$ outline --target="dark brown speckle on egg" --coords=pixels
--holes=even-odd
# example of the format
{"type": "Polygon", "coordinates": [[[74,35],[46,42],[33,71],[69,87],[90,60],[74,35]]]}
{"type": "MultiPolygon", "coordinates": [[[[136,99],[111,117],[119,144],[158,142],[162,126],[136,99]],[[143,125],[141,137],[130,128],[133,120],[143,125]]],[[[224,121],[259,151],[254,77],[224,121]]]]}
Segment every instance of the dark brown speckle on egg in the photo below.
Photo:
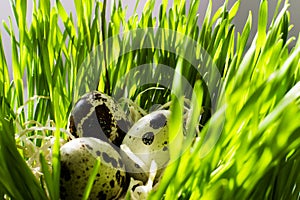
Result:
{"type": "Polygon", "coordinates": [[[110,183],[111,188],[114,188],[114,182],[115,184],[114,180],[111,180],[110,183]]]}
{"type": "Polygon", "coordinates": [[[96,155],[99,156],[101,155],[101,152],[100,151],[96,151],[96,155]]]}
{"type": "Polygon", "coordinates": [[[105,162],[110,163],[111,163],[114,168],[117,168],[117,162],[115,158],[114,160],[114,158],[109,156],[106,152],[103,152],[102,155],[105,162]]]}
{"type": "Polygon", "coordinates": [[[120,184],[121,175],[119,169],[116,173],[116,176],[115,176],[118,183],[120,184]]]}
{"type": "Polygon", "coordinates": [[[65,181],[69,181],[71,178],[71,174],[69,169],[66,163],[65,162],[61,162],[61,171],[62,177],[65,181]]]}
{"type": "Polygon", "coordinates": [[[93,149],[90,145],[86,144],[86,146],[89,150],[93,150],[93,149]]]}
{"type": "Polygon", "coordinates": [[[109,109],[108,108],[105,104],[103,104],[96,106],[95,109],[98,122],[100,124],[100,128],[103,135],[104,133],[109,139],[110,135],[109,132],[110,132],[112,125],[113,127],[112,120],[112,114],[111,114],[109,109]]]}
{"type": "Polygon", "coordinates": [[[142,136],[142,140],[145,145],[151,145],[154,139],[154,133],[152,132],[148,132],[146,133],[142,136]]]}
{"type": "Polygon", "coordinates": [[[167,119],[165,115],[161,113],[159,113],[152,118],[154,119],[151,119],[150,123],[150,127],[152,127],[154,129],[158,129],[164,127],[167,123],[167,119]]]}
{"type": "Polygon", "coordinates": [[[98,199],[106,199],[106,194],[102,191],[98,193],[97,196],[98,199]]]}
{"type": "Polygon", "coordinates": [[[100,102],[107,102],[108,101],[107,96],[99,92],[94,92],[93,94],[93,96],[94,94],[93,99],[100,102]]]}

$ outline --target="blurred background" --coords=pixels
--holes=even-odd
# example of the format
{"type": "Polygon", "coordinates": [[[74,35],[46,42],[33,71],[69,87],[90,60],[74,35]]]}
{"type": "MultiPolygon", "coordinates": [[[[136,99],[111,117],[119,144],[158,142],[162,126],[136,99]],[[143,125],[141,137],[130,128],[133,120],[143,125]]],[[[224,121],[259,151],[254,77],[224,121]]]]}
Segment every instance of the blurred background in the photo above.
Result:
{"type": "MultiPolygon", "coordinates": [[[[258,11],[260,0],[242,0],[239,11],[236,16],[233,23],[234,23],[238,32],[241,32],[248,16],[248,15],[251,10],[253,17],[253,26],[250,38],[247,44],[251,43],[255,35],[257,24],[258,15],[258,11]]],[[[1,22],[5,21],[9,25],[9,16],[12,16],[12,11],[10,5],[9,0],[2,0],[0,7],[0,16],[1,24],[0,28],[4,45],[6,57],[9,62],[11,59],[10,39],[8,35],[5,31],[1,22]]],[[[291,15],[291,22],[294,26],[289,35],[297,37],[300,31],[300,24],[297,19],[300,19],[300,12],[296,10],[300,8],[300,0],[290,0],[290,6],[289,10],[291,15]]],[[[201,0],[199,8],[199,20],[200,26],[206,10],[209,0],[201,0]]],[[[134,6],[136,1],[128,0],[122,0],[124,6],[128,5],[128,10],[127,15],[129,16],[133,14],[134,6]]],[[[73,1],[61,1],[68,13],[72,12],[74,17],[75,9],[73,1]]],[[[269,0],[269,13],[268,18],[270,23],[275,9],[277,4],[277,0],[269,0]]],[[[224,0],[213,0],[213,12],[217,10],[224,2],[224,0]]],[[[30,0],[27,2],[28,6],[27,20],[30,22],[31,20],[30,11],[32,8],[32,1],[30,0]]],[[[141,0],[137,10],[139,14],[142,11],[144,3],[148,0],[141,0]]],[[[161,1],[157,0],[155,10],[157,12],[152,14],[157,17],[159,10],[159,5],[161,1]]],[[[233,5],[236,0],[229,0],[229,6],[233,5]]],[[[172,0],[169,0],[169,8],[172,4],[172,0]]],[[[15,21],[13,19],[13,26],[16,27],[15,21]]],[[[54,4],[55,0],[51,0],[52,4],[54,4]]],[[[110,8],[110,1],[108,1],[108,5],[110,8]]],[[[185,0],[189,3],[191,0],[185,0]]],[[[293,46],[295,42],[290,45],[293,46]]],[[[10,63],[7,64],[10,65],[10,63]]]]}

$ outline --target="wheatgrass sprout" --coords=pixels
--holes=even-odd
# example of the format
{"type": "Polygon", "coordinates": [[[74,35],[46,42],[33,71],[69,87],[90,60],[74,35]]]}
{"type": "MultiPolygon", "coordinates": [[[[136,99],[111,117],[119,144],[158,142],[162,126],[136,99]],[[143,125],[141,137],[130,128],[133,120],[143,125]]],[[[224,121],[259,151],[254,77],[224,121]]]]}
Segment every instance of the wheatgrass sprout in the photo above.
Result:
{"type": "MultiPolygon", "coordinates": [[[[186,1],[165,1],[147,0],[140,15],[128,11],[121,1],[109,1],[81,0],[71,1],[75,7],[75,13],[68,13],[60,0],[52,1],[48,0],[38,1],[34,0],[32,10],[27,9],[27,0],[10,1],[13,14],[4,24],[0,37],[0,198],[9,199],[60,199],[60,143],[68,138],[67,127],[69,114],[74,104],[81,94],[81,89],[86,92],[98,90],[112,96],[115,91],[121,91],[121,97],[131,102],[132,110],[140,110],[133,117],[134,121],[158,105],[166,105],[172,112],[169,130],[169,135],[177,145],[170,147],[170,155],[173,159],[165,170],[158,184],[154,188],[150,179],[146,185],[140,184],[138,190],[140,195],[152,199],[300,199],[300,193],[300,99],[299,87],[300,75],[300,39],[289,35],[293,25],[290,22],[289,1],[278,0],[271,24],[267,20],[270,14],[267,0],[261,0],[258,15],[258,22],[256,35],[253,41],[249,41],[249,35],[253,28],[252,17],[255,14],[250,11],[242,32],[237,32],[233,22],[238,12],[241,1],[236,0],[230,8],[227,0],[216,12],[212,13],[213,1],[209,1],[203,21],[198,19],[198,8],[203,5],[200,0],[186,1]],[[122,84],[123,77],[141,66],[152,67],[148,77],[135,75],[126,87],[122,84]],[[170,84],[163,87],[159,83],[139,85],[154,76],[159,82],[164,80],[163,75],[168,76],[170,84]],[[2,38],[5,33],[10,37],[11,52],[4,50],[2,38]],[[167,66],[174,74],[164,74],[153,66],[167,66]],[[180,96],[185,93],[183,78],[191,88],[188,96],[180,96]],[[189,112],[185,134],[182,123],[189,112]],[[153,12],[159,5],[159,16],[153,16],[153,12]],[[185,109],[185,98],[189,99],[189,107],[185,109]],[[30,14],[32,21],[25,20],[30,14]],[[125,33],[138,33],[142,30],[142,35],[125,33]],[[12,70],[12,80],[8,72],[12,70]],[[9,53],[12,59],[7,61],[9,53]],[[17,27],[13,28],[14,21],[17,27]],[[189,61],[195,61],[196,65],[189,61]]],[[[88,199],[96,174],[94,173],[87,184],[83,199],[88,199]]],[[[126,199],[139,198],[132,188],[127,191],[126,199]]],[[[136,1],[135,10],[143,6],[140,1],[136,1]]],[[[96,172],[100,164],[99,159],[94,168],[96,172]]]]}

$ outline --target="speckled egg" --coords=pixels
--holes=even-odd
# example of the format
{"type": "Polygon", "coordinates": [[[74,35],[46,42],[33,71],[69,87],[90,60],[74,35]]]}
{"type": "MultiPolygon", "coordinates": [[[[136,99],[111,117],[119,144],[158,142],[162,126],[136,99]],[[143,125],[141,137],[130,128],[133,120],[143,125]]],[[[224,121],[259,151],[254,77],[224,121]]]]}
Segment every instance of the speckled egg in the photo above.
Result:
{"type": "Polygon", "coordinates": [[[82,96],[76,103],[74,107],[71,112],[69,119],[69,129],[71,134],[76,137],[95,137],[107,142],[109,141],[119,147],[121,143],[127,132],[131,126],[131,123],[125,113],[113,98],[107,95],[97,91],[93,91],[82,96]]]}
{"type": "Polygon", "coordinates": [[[156,162],[158,170],[155,180],[157,180],[169,161],[168,136],[168,123],[170,115],[170,111],[166,110],[158,110],[160,111],[155,111],[143,117],[139,120],[132,126],[122,142],[121,149],[120,153],[125,163],[128,174],[134,178],[143,181],[144,183],[148,180],[152,159],[156,162]]]}
{"type": "Polygon", "coordinates": [[[89,199],[117,199],[127,188],[125,167],[118,152],[107,143],[100,140],[100,139],[88,137],[77,138],[70,141],[63,145],[60,150],[61,152],[61,166],[60,189],[61,199],[81,199],[87,183],[92,171],[97,158],[98,156],[100,159],[100,167],[95,180],[90,194],[89,199]]]}

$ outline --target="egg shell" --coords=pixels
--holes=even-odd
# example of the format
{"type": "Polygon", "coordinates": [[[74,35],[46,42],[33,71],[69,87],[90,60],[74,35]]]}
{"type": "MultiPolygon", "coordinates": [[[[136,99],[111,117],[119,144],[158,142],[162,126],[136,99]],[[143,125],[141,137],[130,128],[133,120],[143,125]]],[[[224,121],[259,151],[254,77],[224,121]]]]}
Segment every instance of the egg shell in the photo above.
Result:
{"type": "Polygon", "coordinates": [[[79,138],[71,140],[62,146],[60,150],[61,154],[61,166],[60,189],[61,199],[81,199],[85,189],[88,180],[93,170],[97,157],[100,157],[100,167],[95,179],[89,198],[90,199],[115,199],[119,197],[124,190],[125,192],[127,185],[125,167],[118,152],[107,143],[95,138],[87,137],[83,138],[79,138]]]}
{"type": "Polygon", "coordinates": [[[107,142],[111,142],[115,145],[119,147],[123,139],[131,126],[131,123],[125,113],[115,100],[111,97],[103,93],[97,91],[93,91],[88,93],[84,95],[77,101],[72,110],[69,119],[69,129],[71,134],[76,137],[94,137],[102,140],[107,142]]]}
{"type": "Polygon", "coordinates": [[[168,162],[170,157],[169,155],[168,142],[168,123],[170,115],[170,111],[166,110],[158,110],[160,111],[155,111],[143,117],[139,120],[132,126],[123,140],[122,145],[126,145],[130,150],[131,152],[126,151],[125,148],[121,148],[120,153],[125,163],[128,174],[134,178],[143,181],[144,183],[148,180],[152,159],[156,162],[158,170],[157,175],[155,179],[157,181],[168,162]],[[142,163],[136,160],[140,159],[142,163]],[[138,159],[134,159],[137,157],[138,159]]]}

